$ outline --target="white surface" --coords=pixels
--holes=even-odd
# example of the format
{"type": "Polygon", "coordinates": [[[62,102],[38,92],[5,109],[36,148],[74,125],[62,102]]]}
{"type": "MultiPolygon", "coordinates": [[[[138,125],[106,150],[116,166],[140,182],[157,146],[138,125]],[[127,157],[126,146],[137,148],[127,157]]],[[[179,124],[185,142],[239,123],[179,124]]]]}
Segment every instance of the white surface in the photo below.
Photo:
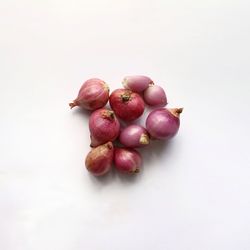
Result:
{"type": "Polygon", "coordinates": [[[170,1],[166,0],[144,1],[135,0],[125,1],[105,0],[77,1],[19,1],[0,1],[0,110],[1,114],[0,131],[0,250],[111,250],[139,249],[146,250],[250,250],[250,162],[249,158],[250,54],[250,30],[249,1],[208,0],[204,1],[170,1]],[[84,168],[83,161],[88,149],[89,139],[86,114],[69,110],[68,103],[75,97],[82,82],[92,76],[103,78],[113,89],[119,87],[122,77],[128,74],[147,74],[167,90],[170,106],[184,106],[179,135],[169,144],[156,143],[144,152],[144,168],[141,174],[134,178],[123,178],[114,173],[100,180],[91,177],[84,168]]]}

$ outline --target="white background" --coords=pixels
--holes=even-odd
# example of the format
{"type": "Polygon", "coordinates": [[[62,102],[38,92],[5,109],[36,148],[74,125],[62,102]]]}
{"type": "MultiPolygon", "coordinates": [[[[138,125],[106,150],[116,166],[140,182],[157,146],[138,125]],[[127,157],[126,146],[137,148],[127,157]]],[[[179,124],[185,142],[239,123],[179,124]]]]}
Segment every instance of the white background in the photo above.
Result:
{"type": "Polygon", "coordinates": [[[250,250],[250,183],[249,134],[250,122],[249,114],[250,98],[250,1],[210,0],[203,1],[165,0],[145,1],[133,0],[89,0],[1,1],[0,6],[0,174],[0,250],[139,250],[250,250]],[[142,150],[144,158],[144,170],[135,177],[123,177],[114,172],[103,178],[97,179],[90,176],[84,168],[84,158],[89,150],[88,113],[69,109],[68,102],[74,99],[82,82],[91,77],[100,77],[108,83],[112,89],[120,87],[123,76],[132,74],[147,74],[157,83],[166,89],[170,106],[184,106],[179,134],[169,143],[155,142],[147,149],[142,150]]]}

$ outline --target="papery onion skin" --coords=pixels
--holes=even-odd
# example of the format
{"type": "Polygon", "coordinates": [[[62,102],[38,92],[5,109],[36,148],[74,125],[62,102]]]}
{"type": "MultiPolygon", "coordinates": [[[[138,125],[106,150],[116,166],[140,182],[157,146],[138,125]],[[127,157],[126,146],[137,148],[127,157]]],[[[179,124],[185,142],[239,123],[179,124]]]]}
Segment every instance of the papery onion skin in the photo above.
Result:
{"type": "Polygon", "coordinates": [[[125,173],[131,174],[135,173],[139,173],[142,163],[142,158],[139,152],[133,149],[129,148],[115,148],[114,155],[114,164],[116,168],[117,169],[122,172],[125,173]]]}
{"type": "Polygon", "coordinates": [[[157,85],[151,85],[144,91],[143,95],[145,103],[151,106],[158,107],[163,107],[167,105],[167,99],[166,94],[163,88],[157,85]]]}
{"type": "Polygon", "coordinates": [[[119,139],[121,143],[122,144],[126,147],[132,148],[143,147],[149,144],[149,136],[147,130],[143,127],[139,125],[129,125],[129,126],[123,129],[120,134],[119,139]]]}
{"type": "Polygon", "coordinates": [[[123,79],[122,83],[124,87],[124,88],[132,90],[134,92],[140,93],[144,91],[150,84],[154,84],[151,78],[148,77],[143,75],[130,75],[132,76],[127,76],[123,79]]]}
{"type": "Polygon", "coordinates": [[[112,164],[114,153],[114,148],[112,142],[107,142],[109,143],[104,144],[92,149],[88,154],[86,157],[85,161],[85,165],[88,171],[94,175],[96,176],[100,176],[105,174],[110,171],[112,164]]]}
{"type": "Polygon", "coordinates": [[[124,89],[115,89],[111,94],[109,99],[110,105],[112,109],[119,118],[125,121],[132,121],[138,118],[143,114],[145,106],[144,102],[140,95],[130,90],[124,89]]]}
{"type": "Polygon", "coordinates": [[[107,84],[102,80],[97,78],[91,78],[84,82],[79,91],[77,98],[71,103],[68,105],[72,108],[76,106],[79,106],[84,109],[91,110],[95,110],[99,108],[104,107],[108,101],[109,97],[109,88],[107,84]]]}
{"type": "Polygon", "coordinates": [[[183,110],[183,108],[174,108],[172,109],[160,108],[151,112],[148,116],[146,120],[146,128],[150,135],[152,139],[169,139],[176,135],[179,129],[180,125],[180,121],[179,117],[183,110]]]}
{"type": "Polygon", "coordinates": [[[108,109],[103,108],[97,110],[92,113],[89,119],[89,126],[91,141],[91,146],[94,147],[105,143],[109,141],[113,141],[119,136],[120,130],[120,123],[118,119],[116,117],[113,111],[108,109]]]}

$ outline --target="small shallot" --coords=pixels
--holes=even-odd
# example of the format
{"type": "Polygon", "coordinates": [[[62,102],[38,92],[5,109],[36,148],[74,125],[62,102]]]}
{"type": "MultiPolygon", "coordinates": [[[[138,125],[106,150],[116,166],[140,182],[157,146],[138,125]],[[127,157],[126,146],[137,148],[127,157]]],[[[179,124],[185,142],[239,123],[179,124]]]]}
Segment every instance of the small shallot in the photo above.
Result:
{"type": "Polygon", "coordinates": [[[122,144],[126,147],[133,148],[141,147],[145,146],[149,144],[149,137],[148,133],[145,128],[139,125],[129,125],[129,126],[125,128],[121,131],[119,139],[122,144]]]}
{"type": "Polygon", "coordinates": [[[114,163],[116,168],[120,171],[126,173],[131,173],[129,174],[137,173],[139,172],[141,167],[142,161],[141,154],[140,156],[139,152],[133,149],[125,148],[115,148],[114,159],[114,163]]]}
{"type": "Polygon", "coordinates": [[[86,157],[85,161],[85,165],[88,171],[92,173],[92,174],[96,176],[100,176],[106,174],[111,168],[112,162],[113,160],[114,150],[112,142],[107,142],[109,143],[104,144],[92,149],[88,154],[86,157]]]}
{"type": "Polygon", "coordinates": [[[150,84],[154,84],[152,80],[149,77],[141,75],[134,75],[130,76],[126,76],[123,80],[122,83],[124,87],[124,88],[132,90],[134,92],[140,93],[144,91],[149,85],[150,84]]]}
{"type": "Polygon", "coordinates": [[[155,139],[168,139],[172,137],[178,132],[180,124],[180,120],[179,117],[182,112],[183,108],[174,108],[172,109],[160,108],[151,112],[148,116],[146,120],[146,126],[147,130],[152,138],[155,139]]]}
{"type": "Polygon", "coordinates": [[[120,124],[113,111],[103,108],[95,111],[91,114],[89,121],[89,126],[91,141],[91,146],[94,147],[105,143],[109,141],[113,141],[119,136],[120,128],[120,124]]]}
{"type": "Polygon", "coordinates": [[[107,84],[104,81],[97,78],[92,78],[84,82],[79,91],[77,98],[71,103],[68,104],[72,108],[76,106],[79,106],[85,109],[90,110],[95,110],[99,108],[104,107],[108,101],[109,97],[109,88],[107,84]]]}
{"type": "Polygon", "coordinates": [[[160,107],[165,107],[163,106],[167,105],[167,98],[165,92],[163,88],[157,85],[151,85],[144,91],[143,96],[144,94],[144,99],[145,103],[146,103],[151,106],[160,107]]]}

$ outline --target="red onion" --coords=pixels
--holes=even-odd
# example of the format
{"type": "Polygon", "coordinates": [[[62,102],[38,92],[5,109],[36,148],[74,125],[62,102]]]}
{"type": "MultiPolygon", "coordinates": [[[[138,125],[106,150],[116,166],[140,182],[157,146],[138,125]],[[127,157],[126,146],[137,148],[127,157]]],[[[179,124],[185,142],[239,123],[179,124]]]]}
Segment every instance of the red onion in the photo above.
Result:
{"type": "Polygon", "coordinates": [[[160,108],[151,112],[148,116],[146,120],[146,126],[147,130],[153,139],[168,139],[172,137],[178,132],[180,124],[179,116],[182,112],[183,108],[174,108],[172,109],[160,108]]]}
{"type": "Polygon", "coordinates": [[[145,146],[149,144],[149,138],[148,133],[146,130],[146,129],[139,125],[131,125],[122,130],[122,131],[119,138],[120,142],[125,146],[131,148],[141,147],[145,146]]]}
{"type": "Polygon", "coordinates": [[[109,141],[113,141],[119,136],[120,128],[120,124],[113,111],[104,108],[94,111],[91,115],[89,121],[89,128],[91,136],[91,146],[95,147],[99,145],[103,144],[109,141]]]}
{"type": "Polygon", "coordinates": [[[154,84],[152,80],[149,77],[140,75],[136,75],[132,76],[127,76],[123,79],[122,83],[124,87],[124,88],[132,90],[134,92],[140,93],[144,91],[149,85],[150,84],[154,84]]]}
{"type": "Polygon", "coordinates": [[[88,154],[85,160],[85,165],[88,171],[92,173],[92,174],[96,176],[100,176],[106,174],[111,168],[112,163],[113,159],[114,150],[112,142],[107,142],[109,143],[104,144],[92,149],[88,154]]]}
{"type": "Polygon", "coordinates": [[[76,106],[80,106],[81,107],[88,110],[95,110],[97,109],[105,106],[108,100],[109,96],[109,88],[107,84],[102,80],[96,78],[92,78],[83,83],[79,91],[78,96],[72,103],[69,103],[69,106],[72,108],[76,106]]]}
{"type": "Polygon", "coordinates": [[[142,163],[142,159],[141,156],[138,151],[134,150],[135,149],[121,148],[115,148],[114,159],[114,163],[116,168],[120,171],[126,173],[137,173],[141,170],[140,169],[142,163]]]}
{"type": "Polygon", "coordinates": [[[162,107],[166,105],[167,105],[167,98],[165,92],[163,88],[157,85],[150,85],[144,92],[144,99],[145,103],[146,103],[151,106],[155,106],[162,107]]]}
{"type": "Polygon", "coordinates": [[[138,118],[143,114],[144,110],[144,102],[140,95],[131,91],[132,90],[122,89],[117,89],[112,92],[112,93],[109,100],[111,107],[114,111],[117,116],[125,121],[130,121],[134,120],[138,118]]]}

